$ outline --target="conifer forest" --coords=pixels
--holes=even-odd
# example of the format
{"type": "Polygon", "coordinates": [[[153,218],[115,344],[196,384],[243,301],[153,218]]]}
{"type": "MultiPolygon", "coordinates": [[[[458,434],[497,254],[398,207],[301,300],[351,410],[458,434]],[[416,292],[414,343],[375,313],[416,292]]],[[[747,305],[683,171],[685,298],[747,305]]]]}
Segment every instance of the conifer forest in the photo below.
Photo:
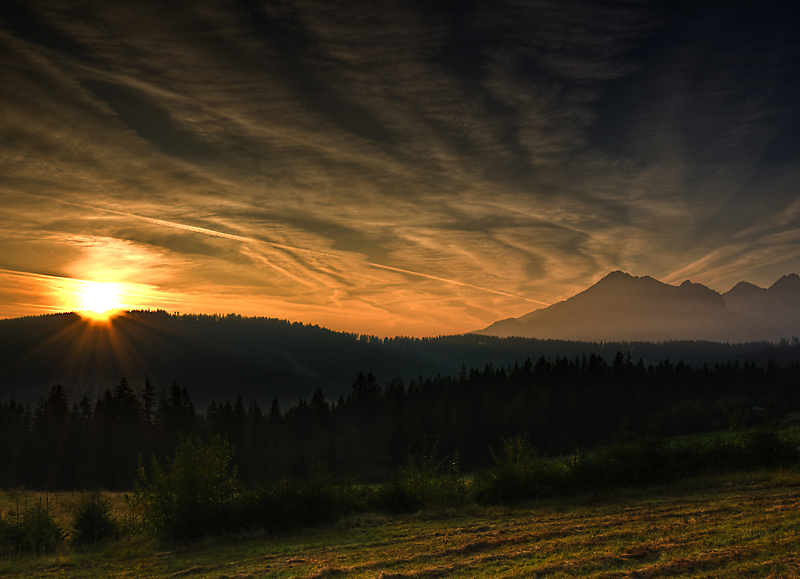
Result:
{"type": "Polygon", "coordinates": [[[473,472],[494,466],[505,441],[522,436],[539,455],[555,457],[584,452],[615,441],[714,432],[736,432],[756,424],[771,429],[793,418],[789,411],[800,406],[800,365],[737,363],[696,366],[666,360],[650,365],[619,352],[611,363],[598,356],[542,358],[504,367],[463,368],[459,374],[382,382],[369,371],[354,376],[349,393],[330,400],[321,389],[283,409],[276,398],[268,408],[242,398],[213,401],[205,409],[194,406],[190,383],[156,391],[149,382],[131,385],[124,377],[98,399],[71,400],[58,383],[34,405],[10,399],[0,405],[0,486],[45,489],[129,489],[134,483],[140,465],[154,459],[164,464],[184,439],[209,441],[220,435],[232,444],[236,470],[240,479],[254,484],[307,478],[317,473],[357,482],[383,481],[413,456],[426,453],[457,460],[461,472],[473,472]]]}

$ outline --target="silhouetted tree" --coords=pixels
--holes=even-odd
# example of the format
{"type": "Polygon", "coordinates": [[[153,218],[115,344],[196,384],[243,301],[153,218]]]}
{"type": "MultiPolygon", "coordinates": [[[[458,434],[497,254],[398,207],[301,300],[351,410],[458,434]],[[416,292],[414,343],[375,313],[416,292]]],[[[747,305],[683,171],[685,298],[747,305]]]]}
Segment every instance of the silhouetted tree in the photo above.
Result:
{"type": "Polygon", "coordinates": [[[33,415],[33,437],[32,442],[37,454],[35,458],[39,467],[35,476],[36,484],[48,488],[55,488],[67,486],[71,483],[70,479],[71,461],[70,451],[74,448],[71,436],[69,404],[62,386],[58,384],[52,387],[47,397],[42,397],[33,415]]]}

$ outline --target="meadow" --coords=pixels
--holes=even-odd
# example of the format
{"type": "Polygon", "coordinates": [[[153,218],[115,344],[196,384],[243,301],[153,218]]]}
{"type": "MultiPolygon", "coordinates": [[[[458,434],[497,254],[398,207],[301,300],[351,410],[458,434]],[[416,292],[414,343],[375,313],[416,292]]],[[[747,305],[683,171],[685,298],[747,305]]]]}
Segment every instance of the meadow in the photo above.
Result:
{"type": "MultiPolygon", "coordinates": [[[[327,524],[285,534],[245,533],[187,543],[164,543],[135,534],[95,547],[63,546],[47,556],[19,556],[0,559],[0,577],[60,577],[229,578],[240,577],[308,578],[505,577],[571,577],[606,578],[679,576],[684,577],[792,577],[800,574],[800,471],[791,469],[695,478],[647,489],[617,489],[533,502],[511,507],[483,507],[472,504],[435,513],[424,511],[401,516],[361,513],[327,524]]],[[[50,495],[57,516],[67,517],[76,494],[50,495]]],[[[4,504],[21,499],[38,500],[38,494],[3,493],[4,504]]],[[[124,495],[110,495],[115,508],[124,512],[124,495]]]]}

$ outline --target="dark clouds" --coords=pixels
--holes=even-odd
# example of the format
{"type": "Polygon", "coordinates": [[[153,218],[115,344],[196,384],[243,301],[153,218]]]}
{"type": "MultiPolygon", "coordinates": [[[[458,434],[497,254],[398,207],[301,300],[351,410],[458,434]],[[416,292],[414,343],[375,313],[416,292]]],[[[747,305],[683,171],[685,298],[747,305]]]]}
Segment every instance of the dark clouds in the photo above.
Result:
{"type": "Polygon", "coordinates": [[[677,282],[687,277],[724,291],[742,278],[764,285],[800,267],[798,180],[800,103],[798,16],[752,3],[525,1],[474,2],[188,1],[131,3],[9,0],[0,5],[0,221],[0,269],[6,272],[3,316],[45,311],[46,299],[20,299],[67,278],[131,283],[129,305],[187,311],[228,311],[284,317],[364,332],[431,334],[470,330],[569,296],[615,268],[677,282]]]}

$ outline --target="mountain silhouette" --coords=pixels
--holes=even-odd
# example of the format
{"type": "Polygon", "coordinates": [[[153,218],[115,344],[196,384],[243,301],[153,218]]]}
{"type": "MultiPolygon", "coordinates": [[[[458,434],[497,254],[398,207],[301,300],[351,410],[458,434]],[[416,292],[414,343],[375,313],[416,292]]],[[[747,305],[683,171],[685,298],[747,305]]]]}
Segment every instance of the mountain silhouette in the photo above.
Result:
{"type": "Polygon", "coordinates": [[[766,290],[745,282],[740,283],[723,295],[703,285],[686,281],[676,287],[646,276],[636,277],[621,271],[614,271],[589,288],[566,300],[519,317],[502,320],[474,333],[484,335],[533,337],[543,339],[598,341],[649,341],[696,340],[737,343],[778,340],[800,334],[800,277],[794,274],[782,278],[766,290]]]}
{"type": "Polygon", "coordinates": [[[746,282],[740,282],[730,290],[722,295],[729,310],[761,321],[766,324],[775,328],[782,337],[800,336],[800,277],[796,274],[790,274],[782,277],[767,289],[762,288],[746,282]]]}

